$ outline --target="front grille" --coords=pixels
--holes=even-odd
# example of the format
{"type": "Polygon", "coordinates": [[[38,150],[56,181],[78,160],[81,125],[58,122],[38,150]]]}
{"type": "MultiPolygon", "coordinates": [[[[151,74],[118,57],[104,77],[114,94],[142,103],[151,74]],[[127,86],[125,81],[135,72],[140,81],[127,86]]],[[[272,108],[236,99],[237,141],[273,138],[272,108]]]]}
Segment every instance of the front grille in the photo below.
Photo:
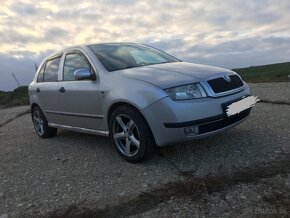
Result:
{"type": "Polygon", "coordinates": [[[203,124],[199,125],[199,134],[202,134],[214,131],[225,127],[235,123],[241,120],[249,115],[250,113],[251,108],[248,109],[236,115],[213,122],[203,124]]]}
{"type": "Polygon", "coordinates": [[[243,83],[239,76],[235,75],[230,75],[230,81],[228,81],[223,77],[218,78],[210,80],[207,81],[209,85],[210,85],[212,89],[215,93],[219,93],[229,91],[235,89],[236,89],[243,86],[243,83]]]}

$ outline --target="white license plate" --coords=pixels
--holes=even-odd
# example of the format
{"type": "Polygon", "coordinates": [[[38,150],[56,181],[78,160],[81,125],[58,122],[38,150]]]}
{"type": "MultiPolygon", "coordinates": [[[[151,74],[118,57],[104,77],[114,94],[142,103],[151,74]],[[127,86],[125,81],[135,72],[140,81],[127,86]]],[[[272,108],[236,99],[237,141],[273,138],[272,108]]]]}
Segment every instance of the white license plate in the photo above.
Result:
{"type": "Polygon", "coordinates": [[[243,111],[254,106],[259,100],[258,97],[252,96],[247,96],[238,101],[232,103],[226,107],[226,113],[228,117],[238,114],[243,111]]]}

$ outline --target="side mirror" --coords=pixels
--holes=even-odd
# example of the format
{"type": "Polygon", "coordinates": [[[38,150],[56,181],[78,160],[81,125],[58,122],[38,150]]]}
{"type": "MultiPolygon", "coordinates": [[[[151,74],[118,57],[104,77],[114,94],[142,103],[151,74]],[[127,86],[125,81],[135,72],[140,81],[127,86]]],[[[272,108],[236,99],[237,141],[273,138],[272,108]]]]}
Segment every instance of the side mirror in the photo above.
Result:
{"type": "Polygon", "coordinates": [[[90,71],[88,70],[90,69],[84,68],[83,69],[79,69],[75,71],[74,70],[74,74],[75,80],[85,80],[90,79],[94,80],[96,79],[94,74],[93,76],[90,71]]]}

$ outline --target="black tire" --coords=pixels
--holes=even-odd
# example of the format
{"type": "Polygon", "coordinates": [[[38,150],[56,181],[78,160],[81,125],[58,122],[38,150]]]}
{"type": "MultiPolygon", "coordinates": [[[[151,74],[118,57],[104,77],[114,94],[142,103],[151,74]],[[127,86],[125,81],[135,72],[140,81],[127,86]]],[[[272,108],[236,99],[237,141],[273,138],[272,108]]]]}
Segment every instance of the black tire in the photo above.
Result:
{"type": "Polygon", "coordinates": [[[144,118],[139,111],[132,107],[124,105],[115,109],[112,113],[109,120],[109,126],[110,138],[115,148],[120,156],[127,161],[134,163],[153,157],[156,151],[156,147],[154,139],[149,126],[144,118]],[[121,127],[120,122],[120,117],[127,128],[128,126],[127,132],[121,127]],[[129,145],[130,149],[127,150],[127,141],[130,141],[131,145],[129,145]],[[120,134],[120,138],[119,136],[118,139],[116,134],[120,134]],[[123,133],[125,138],[121,138],[123,133]],[[139,142],[139,147],[135,146],[139,142]],[[136,137],[138,133],[139,137],[136,137]],[[133,120],[133,124],[131,124],[133,120]]]}
{"type": "Polygon", "coordinates": [[[48,126],[48,123],[46,118],[41,109],[37,106],[35,106],[32,110],[31,112],[32,120],[35,130],[39,137],[44,138],[48,138],[53,136],[56,135],[57,131],[57,128],[53,128],[48,126]],[[39,126],[43,125],[42,126],[42,127],[39,126]],[[38,122],[37,120],[38,118],[38,122]]]}

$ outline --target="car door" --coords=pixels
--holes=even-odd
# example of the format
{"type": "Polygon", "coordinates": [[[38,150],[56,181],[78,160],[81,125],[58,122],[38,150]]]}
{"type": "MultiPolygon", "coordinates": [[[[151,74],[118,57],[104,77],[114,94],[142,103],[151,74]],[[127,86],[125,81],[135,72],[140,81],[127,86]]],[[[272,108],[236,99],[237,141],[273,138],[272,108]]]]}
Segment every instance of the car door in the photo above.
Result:
{"type": "Polygon", "coordinates": [[[35,93],[37,96],[39,105],[45,114],[47,119],[49,123],[54,123],[56,124],[60,122],[61,116],[57,113],[59,110],[59,100],[58,81],[59,67],[61,58],[61,54],[58,55],[48,60],[43,64],[38,76],[37,82],[35,85],[35,93]]]}
{"type": "Polygon", "coordinates": [[[98,85],[98,77],[96,80],[96,73],[94,68],[88,59],[86,55],[79,50],[71,50],[65,54],[64,63],[63,61],[62,79],[59,83],[60,90],[62,90],[60,97],[60,103],[61,111],[63,115],[62,121],[64,125],[71,127],[83,128],[91,130],[104,130],[104,122],[101,107],[100,95],[98,85]],[[84,68],[89,69],[93,78],[84,80],[75,80],[74,74],[75,70],[84,69],[84,68]]]}

